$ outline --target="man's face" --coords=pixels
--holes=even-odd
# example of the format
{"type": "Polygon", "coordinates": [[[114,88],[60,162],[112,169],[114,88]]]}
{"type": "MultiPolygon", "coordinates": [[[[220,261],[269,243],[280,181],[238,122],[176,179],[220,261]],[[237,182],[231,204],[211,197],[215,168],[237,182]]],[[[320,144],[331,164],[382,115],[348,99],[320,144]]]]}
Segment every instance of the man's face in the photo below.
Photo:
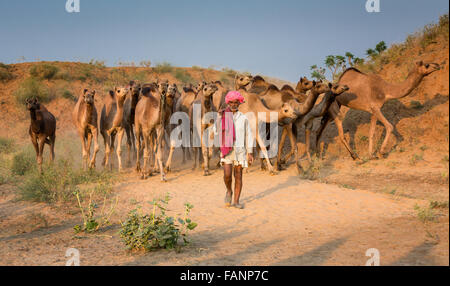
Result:
{"type": "Polygon", "coordinates": [[[229,101],[228,105],[231,110],[232,111],[234,112],[238,110],[240,103],[238,100],[232,100],[234,101],[229,101]]]}

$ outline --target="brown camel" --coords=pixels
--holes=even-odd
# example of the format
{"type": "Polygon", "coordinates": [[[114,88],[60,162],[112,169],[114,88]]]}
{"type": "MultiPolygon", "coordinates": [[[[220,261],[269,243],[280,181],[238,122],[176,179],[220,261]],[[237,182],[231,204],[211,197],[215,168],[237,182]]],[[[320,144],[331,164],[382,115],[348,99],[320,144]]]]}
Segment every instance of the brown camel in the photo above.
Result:
{"type": "MultiPolygon", "coordinates": [[[[123,124],[124,120],[124,102],[130,90],[128,87],[115,87],[113,91],[109,91],[109,95],[104,98],[104,104],[101,112],[100,121],[100,131],[103,137],[105,146],[105,154],[103,162],[103,166],[107,166],[110,159],[110,155],[114,150],[115,139],[117,135],[117,150],[116,150],[118,161],[118,165],[119,173],[122,169],[121,154],[121,144],[125,129],[123,124]]],[[[112,162],[109,163],[110,169],[112,169],[112,162]]]]}
{"type": "MultiPolygon", "coordinates": [[[[310,149],[310,135],[312,130],[313,124],[314,119],[322,116],[327,113],[329,108],[334,101],[335,97],[349,90],[348,86],[346,85],[333,84],[329,83],[330,91],[326,92],[320,103],[314,106],[312,110],[304,116],[293,125],[293,132],[297,138],[298,131],[304,124],[305,126],[306,153],[309,161],[312,162],[309,149],[310,149]]],[[[300,153],[297,153],[296,159],[298,167],[300,153]]],[[[296,151],[299,152],[299,150],[296,151]]]]}
{"type": "MultiPolygon", "coordinates": [[[[272,109],[277,109],[283,104],[289,104],[295,111],[298,116],[303,116],[309,112],[314,106],[319,95],[330,90],[330,88],[326,83],[312,81],[312,87],[309,94],[303,102],[299,102],[291,93],[280,91],[275,85],[270,85],[266,91],[260,95],[260,97],[268,108],[272,109]]],[[[291,147],[290,153],[286,156],[285,161],[295,153],[295,139],[292,133],[292,124],[290,122],[284,124],[280,143],[278,146],[278,152],[276,164],[277,169],[281,166],[281,154],[287,134],[289,136],[291,147]]]]}
{"type": "Polygon", "coordinates": [[[369,156],[373,158],[373,140],[377,120],[381,121],[386,130],[385,138],[379,151],[382,156],[387,154],[386,147],[394,128],[390,122],[385,118],[381,111],[382,107],[387,100],[403,98],[408,95],[419,85],[423,78],[440,69],[439,63],[425,63],[419,60],[416,64],[405,80],[401,83],[396,84],[387,82],[379,76],[375,74],[366,74],[361,72],[355,68],[348,68],[340,77],[338,83],[349,87],[348,91],[336,97],[335,101],[330,107],[328,112],[322,120],[322,123],[317,133],[316,145],[319,144],[322,133],[324,129],[331,120],[334,120],[338,129],[339,137],[354,160],[359,158],[351,149],[345,139],[342,125],[343,117],[340,111],[340,106],[344,105],[350,108],[369,112],[372,116],[371,119],[369,137],[369,156]]]}
{"type": "Polygon", "coordinates": [[[143,85],[141,92],[141,98],[136,106],[135,117],[135,128],[137,151],[136,166],[136,170],[141,173],[141,178],[145,179],[147,175],[152,175],[152,169],[147,173],[147,161],[153,162],[153,156],[156,149],[156,157],[162,181],[166,181],[162,159],[162,142],[164,134],[164,129],[165,123],[164,121],[167,102],[165,94],[160,94],[159,87],[156,83],[143,85]],[[144,150],[143,158],[144,164],[142,170],[140,164],[140,153],[141,137],[143,138],[144,150]],[[154,150],[153,145],[155,145],[155,150],[154,150]]]}
{"type": "Polygon", "coordinates": [[[37,98],[30,99],[26,99],[26,106],[30,113],[31,122],[29,129],[29,133],[31,140],[36,152],[38,168],[42,174],[42,169],[43,153],[44,145],[47,144],[50,146],[50,161],[53,162],[55,157],[54,150],[55,142],[56,124],[56,120],[52,113],[49,112],[45,107],[45,106],[38,102],[37,98]]]}
{"type": "Polygon", "coordinates": [[[89,168],[95,168],[96,159],[96,155],[99,151],[98,140],[98,135],[97,112],[95,105],[95,101],[94,97],[96,93],[95,90],[89,91],[89,89],[84,89],[83,93],[80,96],[74,108],[72,115],[73,122],[76,127],[82,142],[82,151],[83,167],[85,170],[88,166],[88,161],[89,163],[89,168]],[[94,140],[94,151],[91,160],[89,162],[90,153],[90,147],[93,138],[94,140]]]}
{"type": "Polygon", "coordinates": [[[274,175],[274,170],[271,164],[268,156],[267,149],[261,136],[259,132],[257,132],[258,128],[259,122],[265,123],[284,122],[289,121],[295,119],[298,115],[297,113],[291,105],[287,103],[283,103],[279,108],[274,110],[267,108],[257,94],[251,93],[246,91],[246,90],[242,88],[238,90],[245,97],[245,102],[239,106],[239,111],[247,115],[251,126],[251,130],[256,142],[261,150],[265,159],[270,173],[274,175]],[[277,117],[275,118],[271,117],[270,114],[272,112],[277,112],[277,117]],[[258,114],[262,114],[262,116],[258,116],[258,114]]]}
{"type": "MultiPolygon", "coordinates": [[[[209,128],[213,126],[213,122],[203,122],[205,114],[212,112],[217,112],[217,111],[213,103],[213,96],[219,88],[213,83],[210,83],[205,85],[198,95],[196,100],[192,103],[189,114],[190,121],[192,130],[197,130],[193,127],[200,126],[200,130],[193,132],[193,136],[195,136],[201,143],[201,154],[203,158],[203,162],[204,176],[210,175],[209,166],[209,159],[211,158],[213,149],[212,147],[208,147],[207,145],[212,146],[211,141],[210,143],[212,132],[209,128]],[[198,118],[194,118],[193,109],[195,105],[201,105],[201,115],[198,119],[202,122],[194,122],[198,118]],[[205,138],[207,138],[207,142],[205,142],[205,138]],[[196,137],[200,135],[200,138],[196,137]]],[[[200,164],[200,156],[199,147],[193,147],[194,155],[194,164],[193,169],[197,168],[197,157],[200,164]]]]}
{"type": "Polygon", "coordinates": [[[131,150],[132,148],[135,155],[136,151],[135,142],[134,126],[134,122],[135,110],[139,97],[141,88],[141,84],[137,81],[130,81],[130,96],[126,98],[124,104],[123,123],[122,123],[126,133],[127,139],[127,146],[128,152],[127,163],[130,167],[131,163],[131,150]]]}
{"type": "Polygon", "coordinates": [[[242,75],[236,74],[235,79],[235,84],[234,86],[235,90],[243,89],[248,91],[251,87],[252,86],[253,78],[251,75],[242,75]]]}

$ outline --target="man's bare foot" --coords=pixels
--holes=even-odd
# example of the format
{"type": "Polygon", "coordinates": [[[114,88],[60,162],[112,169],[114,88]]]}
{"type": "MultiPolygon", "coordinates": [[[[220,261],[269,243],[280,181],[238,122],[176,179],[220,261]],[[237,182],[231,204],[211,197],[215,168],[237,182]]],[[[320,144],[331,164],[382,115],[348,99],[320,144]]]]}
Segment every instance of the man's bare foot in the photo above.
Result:
{"type": "Polygon", "coordinates": [[[232,194],[233,193],[227,192],[225,199],[225,205],[226,207],[230,207],[231,206],[232,194]]]}

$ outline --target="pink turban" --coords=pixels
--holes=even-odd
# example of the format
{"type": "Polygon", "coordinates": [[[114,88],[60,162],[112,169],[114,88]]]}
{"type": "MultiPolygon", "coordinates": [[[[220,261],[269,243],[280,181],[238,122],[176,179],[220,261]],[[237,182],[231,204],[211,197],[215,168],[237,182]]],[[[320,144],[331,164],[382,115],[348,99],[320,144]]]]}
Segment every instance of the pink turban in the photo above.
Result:
{"type": "Polygon", "coordinates": [[[236,100],[240,102],[240,103],[244,103],[244,97],[239,93],[241,92],[235,91],[229,91],[226,96],[225,98],[225,102],[228,104],[230,101],[234,101],[236,100]]]}

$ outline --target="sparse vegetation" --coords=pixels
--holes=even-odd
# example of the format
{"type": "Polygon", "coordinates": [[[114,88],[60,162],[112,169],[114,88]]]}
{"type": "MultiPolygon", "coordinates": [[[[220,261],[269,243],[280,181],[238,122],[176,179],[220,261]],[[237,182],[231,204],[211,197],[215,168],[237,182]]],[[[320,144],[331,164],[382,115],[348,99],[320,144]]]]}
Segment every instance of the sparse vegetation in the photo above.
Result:
{"type": "Polygon", "coordinates": [[[143,215],[139,208],[131,211],[128,216],[125,222],[122,223],[122,228],[120,232],[120,236],[128,250],[138,250],[151,251],[159,249],[174,249],[179,252],[182,246],[177,242],[183,238],[184,245],[188,245],[187,232],[196,228],[197,224],[188,217],[193,206],[188,203],[185,204],[184,214],[180,215],[176,218],[166,215],[167,208],[170,198],[168,194],[164,199],[154,200],[150,203],[153,209],[152,213],[143,215]]]}
{"type": "Polygon", "coordinates": [[[410,165],[415,166],[419,161],[423,161],[423,155],[421,154],[413,154],[410,159],[410,165]]]}
{"type": "Polygon", "coordinates": [[[188,72],[182,69],[177,69],[175,72],[174,76],[180,81],[185,84],[188,83],[194,83],[194,80],[188,72]]]}
{"type": "Polygon", "coordinates": [[[423,222],[434,221],[436,220],[436,216],[433,210],[430,206],[426,207],[420,207],[420,206],[416,204],[414,207],[414,209],[417,213],[417,217],[423,222]]]}
{"type": "Polygon", "coordinates": [[[24,175],[30,171],[35,167],[35,157],[31,150],[24,150],[14,155],[12,162],[11,171],[14,175],[20,175],[20,176],[24,175]]]}
{"type": "Polygon", "coordinates": [[[14,92],[14,96],[18,104],[25,104],[25,100],[28,98],[34,97],[38,98],[39,101],[43,103],[48,102],[53,99],[50,95],[48,88],[39,81],[32,77],[26,79],[20,84],[18,89],[14,92]]]}
{"type": "Polygon", "coordinates": [[[13,75],[11,71],[11,69],[9,65],[6,65],[0,62],[0,81],[3,82],[9,81],[9,80],[13,79],[13,75]]]}
{"type": "Polygon", "coordinates": [[[174,69],[174,68],[171,64],[167,62],[162,62],[164,63],[158,63],[153,69],[154,72],[160,74],[167,73],[171,73],[174,69]]]}
{"type": "Polygon", "coordinates": [[[14,151],[14,140],[10,138],[8,138],[0,137],[0,153],[3,153],[8,154],[14,151]]]}
{"type": "Polygon", "coordinates": [[[30,69],[30,75],[36,78],[41,79],[45,79],[50,80],[57,74],[59,69],[55,66],[51,64],[43,63],[41,64],[33,65],[30,69]]]}
{"type": "Polygon", "coordinates": [[[435,209],[439,208],[448,209],[449,207],[449,201],[431,201],[430,203],[430,207],[431,209],[435,209]]]}
{"type": "Polygon", "coordinates": [[[419,109],[423,108],[423,105],[418,101],[411,101],[410,103],[410,107],[414,109],[419,109]]]}
{"type": "Polygon", "coordinates": [[[145,60],[142,61],[138,64],[142,67],[150,68],[151,66],[151,61],[149,60],[145,61],[145,60]]]}

